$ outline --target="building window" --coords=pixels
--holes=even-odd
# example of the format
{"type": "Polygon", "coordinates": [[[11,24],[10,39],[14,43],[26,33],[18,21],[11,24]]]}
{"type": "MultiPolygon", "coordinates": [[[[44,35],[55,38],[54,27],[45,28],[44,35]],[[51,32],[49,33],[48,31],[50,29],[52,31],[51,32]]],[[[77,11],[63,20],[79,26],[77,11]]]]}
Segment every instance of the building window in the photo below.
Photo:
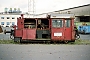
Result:
{"type": "Polygon", "coordinates": [[[10,22],[7,22],[7,25],[10,25],[10,22]]]}
{"type": "Polygon", "coordinates": [[[7,17],[7,19],[10,19],[10,17],[7,17]]]}
{"type": "Polygon", "coordinates": [[[4,25],[4,22],[1,22],[1,25],[4,25]]]}
{"type": "Polygon", "coordinates": [[[12,19],[15,19],[15,17],[12,17],[12,19]]]}
{"type": "Polygon", "coordinates": [[[80,22],[90,22],[90,18],[89,20],[90,16],[81,16],[80,18],[80,22]]]}
{"type": "Polygon", "coordinates": [[[4,19],[4,17],[1,17],[1,19],[4,19]]]}
{"type": "Polygon", "coordinates": [[[12,25],[15,25],[15,22],[12,22],[12,25]]]}

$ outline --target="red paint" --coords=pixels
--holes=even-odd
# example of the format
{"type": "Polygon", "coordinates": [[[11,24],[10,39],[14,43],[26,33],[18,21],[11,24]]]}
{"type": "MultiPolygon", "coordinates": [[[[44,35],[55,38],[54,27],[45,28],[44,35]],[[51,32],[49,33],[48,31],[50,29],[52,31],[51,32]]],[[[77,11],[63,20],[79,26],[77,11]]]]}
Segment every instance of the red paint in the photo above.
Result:
{"type": "Polygon", "coordinates": [[[22,30],[21,29],[17,29],[16,31],[15,29],[15,37],[22,37],[22,30]]]}
{"type": "Polygon", "coordinates": [[[36,36],[36,29],[23,29],[23,34],[22,39],[37,39],[35,38],[36,36]]]}
{"type": "Polygon", "coordinates": [[[72,38],[72,22],[70,18],[70,20],[68,19],[69,20],[65,19],[64,22],[64,40],[71,40],[72,38]],[[65,24],[65,21],[70,21],[70,26],[68,28],[65,24]]]}
{"type": "Polygon", "coordinates": [[[64,28],[52,28],[51,31],[51,39],[54,40],[63,40],[64,38],[64,28]],[[55,33],[61,33],[63,35],[61,36],[55,36],[55,33]]]}
{"type": "Polygon", "coordinates": [[[72,34],[71,27],[69,28],[65,27],[64,34],[64,40],[71,40],[72,34]]]}
{"type": "Polygon", "coordinates": [[[74,24],[74,19],[72,19],[72,40],[75,40],[75,35],[74,24]]]}
{"type": "Polygon", "coordinates": [[[19,19],[18,17],[17,24],[17,28],[19,29],[23,29],[24,27],[24,19],[19,19]]]}
{"type": "MultiPolygon", "coordinates": [[[[72,19],[62,19],[63,22],[63,27],[58,27],[57,29],[56,27],[51,27],[51,38],[52,40],[57,40],[60,41],[60,40],[65,40],[65,41],[67,40],[70,41],[71,40],[74,39],[74,28],[73,29],[74,21],[72,21],[72,19]],[[54,36],[55,33],[57,34],[58,33],[58,35],[57,36],[54,36]],[[68,25],[66,24],[67,21],[68,25]],[[68,21],[69,21],[69,24],[68,21]],[[60,34],[62,34],[60,35],[60,34]],[[69,25],[69,26],[68,25],[69,25]],[[59,35],[59,36],[58,36],[59,35]]],[[[53,25],[51,24],[51,26],[53,25]]],[[[57,20],[57,19],[56,20],[57,20]]]]}

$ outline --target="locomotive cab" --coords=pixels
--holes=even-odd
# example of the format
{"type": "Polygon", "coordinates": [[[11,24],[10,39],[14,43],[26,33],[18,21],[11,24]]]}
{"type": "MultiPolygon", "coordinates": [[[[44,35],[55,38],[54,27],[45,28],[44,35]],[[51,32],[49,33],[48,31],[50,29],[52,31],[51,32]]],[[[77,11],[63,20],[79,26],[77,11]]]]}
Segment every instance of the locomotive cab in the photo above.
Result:
{"type": "Polygon", "coordinates": [[[74,25],[74,15],[72,14],[55,14],[57,15],[53,14],[51,16],[51,33],[52,31],[51,36],[51,40],[54,41],[64,41],[66,43],[69,41],[75,41],[75,37],[73,36],[75,36],[74,25]]]}
{"type": "Polygon", "coordinates": [[[49,21],[50,23],[49,19],[45,18],[40,18],[37,20],[37,24],[36,37],[38,39],[40,39],[45,40],[43,39],[47,40],[50,39],[50,29],[49,25],[50,27],[49,21]]]}

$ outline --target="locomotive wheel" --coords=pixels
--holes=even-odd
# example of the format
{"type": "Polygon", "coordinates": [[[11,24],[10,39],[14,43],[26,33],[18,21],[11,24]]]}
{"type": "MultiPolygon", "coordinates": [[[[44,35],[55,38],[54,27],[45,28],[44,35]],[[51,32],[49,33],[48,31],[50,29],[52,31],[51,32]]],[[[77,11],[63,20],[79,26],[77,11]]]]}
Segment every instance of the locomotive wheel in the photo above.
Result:
{"type": "Polygon", "coordinates": [[[21,38],[19,37],[14,37],[14,42],[19,42],[20,43],[21,38]]]}
{"type": "Polygon", "coordinates": [[[80,35],[77,35],[75,36],[76,38],[77,41],[80,37],[80,35]]]}
{"type": "Polygon", "coordinates": [[[10,35],[10,37],[13,41],[14,40],[14,36],[12,35],[10,35]]]}
{"type": "Polygon", "coordinates": [[[23,43],[22,39],[21,41],[20,39],[19,43],[23,43]]]}
{"type": "Polygon", "coordinates": [[[67,42],[69,41],[64,41],[65,44],[69,43],[67,42]]]}

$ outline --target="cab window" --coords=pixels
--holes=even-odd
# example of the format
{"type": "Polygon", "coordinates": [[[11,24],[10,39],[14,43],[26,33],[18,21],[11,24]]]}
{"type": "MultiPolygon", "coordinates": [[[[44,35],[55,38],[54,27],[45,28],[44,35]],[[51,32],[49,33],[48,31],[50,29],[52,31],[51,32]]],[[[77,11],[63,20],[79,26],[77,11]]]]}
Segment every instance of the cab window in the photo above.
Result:
{"type": "Polygon", "coordinates": [[[57,27],[58,28],[63,27],[63,20],[59,19],[53,19],[52,22],[52,27],[57,27]]]}
{"type": "Polygon", "coordinates": [[[65,27],[70,27],[70,23],[71,25],[70,21],[72,20],[65,20],[65,27]]]}

